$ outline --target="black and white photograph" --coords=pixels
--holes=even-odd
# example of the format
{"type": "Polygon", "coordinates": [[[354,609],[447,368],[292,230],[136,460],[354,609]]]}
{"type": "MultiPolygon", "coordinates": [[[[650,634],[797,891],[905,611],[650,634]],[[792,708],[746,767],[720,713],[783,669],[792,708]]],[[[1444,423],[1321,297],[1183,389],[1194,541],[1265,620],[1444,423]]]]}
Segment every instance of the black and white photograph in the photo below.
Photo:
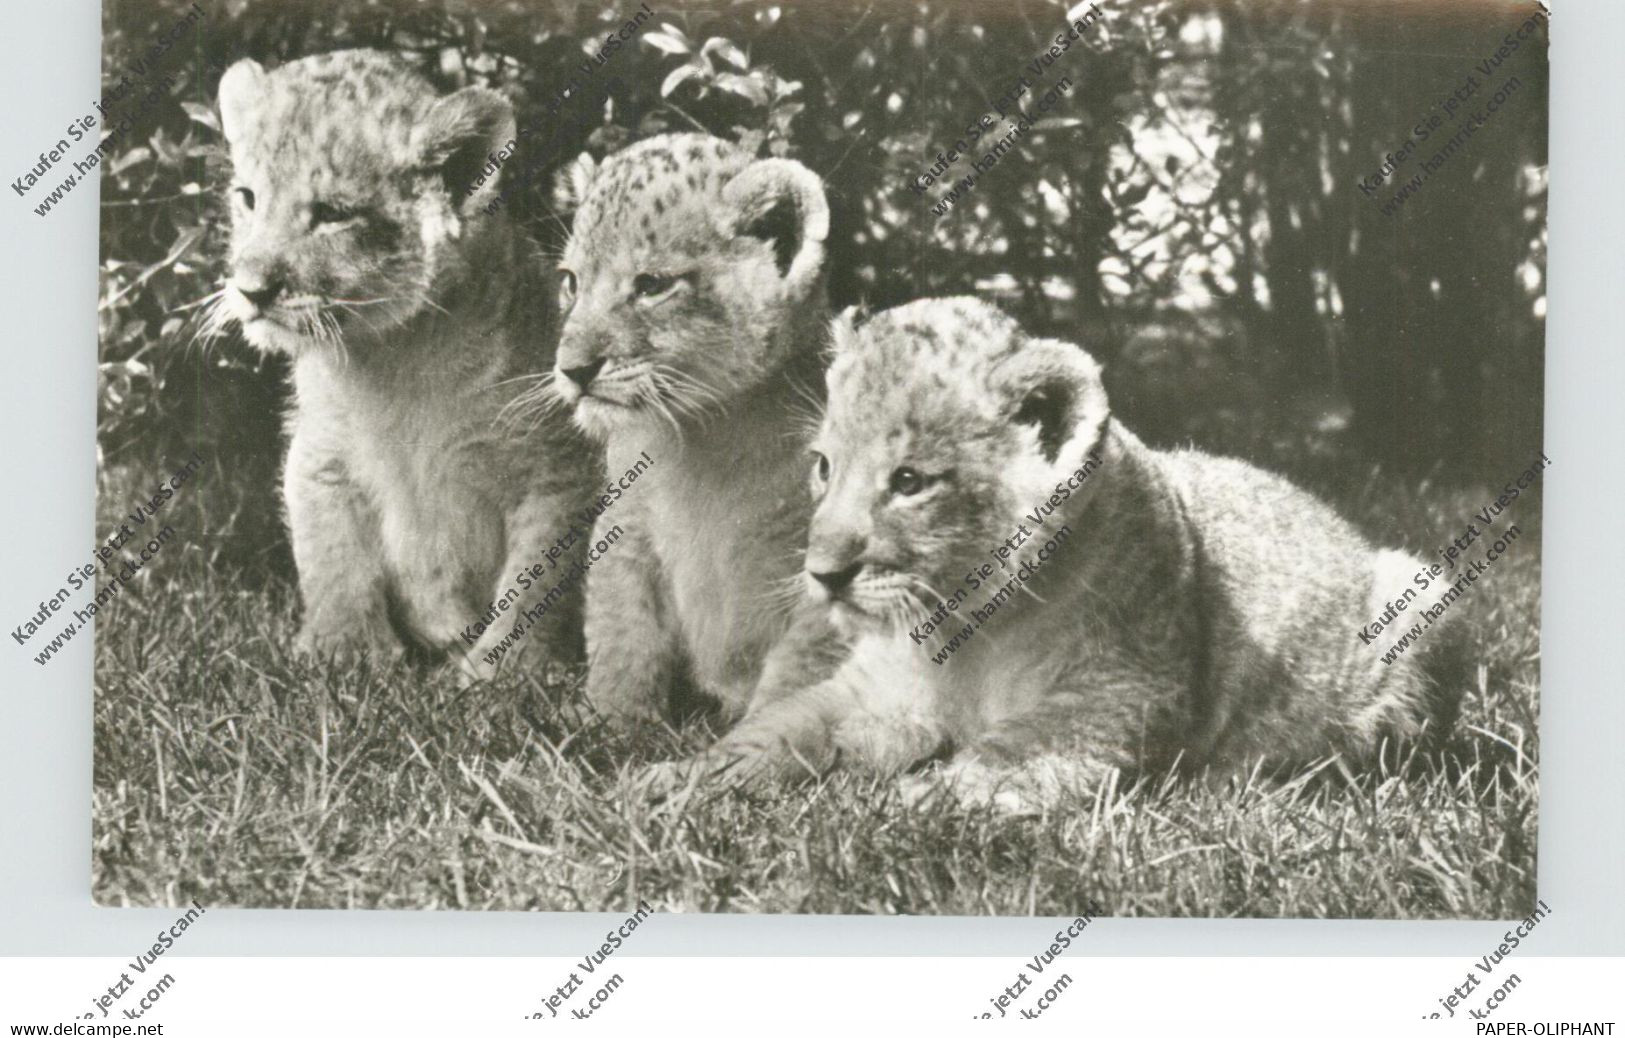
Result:
{"type": "Polygon", "coordinates": [[[11,632],[35,671],[94,640],[90,898],[105,907],[611,912],[635,929],[653,913],[1061,917],[1074,941],[1097,918],[1515,920],[1526,935],[1552,910],[1538,895],[1543,487],[1566,459],[1544,440],[1549,8],[1535,0],[714,0],[102,0],[101,93],[56,138],[14,142],[30,162],[11,186],[37,223],[99,190],[96,540],[11,632]]]}

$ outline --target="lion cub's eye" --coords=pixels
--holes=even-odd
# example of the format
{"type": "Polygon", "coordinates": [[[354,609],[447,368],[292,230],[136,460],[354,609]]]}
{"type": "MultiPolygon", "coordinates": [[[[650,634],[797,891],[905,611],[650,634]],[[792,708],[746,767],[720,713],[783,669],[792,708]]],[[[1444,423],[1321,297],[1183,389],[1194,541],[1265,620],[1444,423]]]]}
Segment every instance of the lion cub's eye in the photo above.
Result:
{"type": "Polygon", "coordinates": [[[902,496],[912,496],[921,492],[925,487],[927,482],[924,476],[915,469],[905,466],[897,469],[892,473],[889,485],[892,493],[902,496]]]}
{"type": "Polygon", "coordinates": [[[679,283],[680,279],[678,275],[660,275],[648,273],[640,273],[633,280],[633,293],[636,298],[651,298],[661,296],[669,292],[679,283]]]}
{"type": "Polygon", "coordinates": [[[250,188],[244,187],[238,187],[234,189],[234,194],[236,198],[243,206],[246,210],[251,211],[255,208],[255,194],[250,188]]]}
{"type": "Polygon", "coordinates": [[[569,268],[559,267],[560,280],[559,299],[561,310],[568,310],[573,304],[577,293],[578,283],[577,275],[569,268]]]}
{"type": "Polygon", "coordinates": [[[829,478],[831,470],[831,464],[828,458],[823,454],[815,451],[814,472],[817,479],[821,482],[826,482],[829,478]]]}
{"type": "Polygon", "coordinates": [[[311,207],[311,218],[313,226],[342,223],[352,219],[355,215],[354,210],[340,205],[322,202],[314,202],[311,207]]]}

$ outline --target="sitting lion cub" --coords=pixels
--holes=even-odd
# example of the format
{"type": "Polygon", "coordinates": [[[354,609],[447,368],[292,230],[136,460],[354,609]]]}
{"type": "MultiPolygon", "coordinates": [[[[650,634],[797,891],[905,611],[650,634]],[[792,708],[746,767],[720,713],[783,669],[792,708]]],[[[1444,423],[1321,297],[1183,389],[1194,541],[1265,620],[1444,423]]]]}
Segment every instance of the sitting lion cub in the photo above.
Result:
{"type": "Polygon", "coordinates": [[[599,522],[625,526],[620,544],[589,571],[586,628],[589,663],[586,692],[597,711],[626,721],[659,717],[674,687],[697,691],[737,717],[759,686],[781,683],[768,661],[770,650],[786,638],[809,647],[829,635],[824,617],[799,611],[799,558],[811,505],[801,470],[809,424],[802,413],[818,406],[828,319],[824,282],[824,246],[830,214],[818,176],[792,159],[758,159],[730,142],[694,133],[655,136],[577,170],[578,212],[562,258],[564,314],[553,385],[581,428],[604,443],[610,474],[625,472],[643,455],[659,461],[599,522]]]}
{"type": "Polygon", "coordinates": [[[741,778],[827,767],[840,759],[883,771],[901,770],[952,747],[957,756],[941,774],[962,797],[997,800],[1013,781],[1053,786],[1057,776],[1096,777],[1110,767],[1164,767],[1174,762],[1227,767],[1371,750],[1387,734],[1416,734],[1448,704],[1421,667],[1440,632],[1388,666],[1355,633],[1421,565],[1400,552],[1375,549],[1327,506],[1285,480],[1237,460],[1149,448],[1112,418],[1095,361],[1073,345],[1028,337],[1000,311],[970,298],[917,301],[879,315],[857,329],[837,323],[827,413],[817,436],[806,582],[846,638],[849,655],[831,680],[759,701],[703,763],[741,778]]]}
{"type": "Polygon", "coordinates": [[[294,392],[284,484],[287,518],[305,612],[299,642],[303,648],[417,649],[454,659],[474,679],[517,661],[567,658],[580,652],[580,606],[569,599],[539,622],[518,617],[537,600],[518,595],[529,567],[572,563],[584,552],[585,528],[575,513],[591,499],[597,459],[561,416],[544,414],[530,429],[509,428],[502,419],[519,393],[514,384],[551,367],[556,333],[550,270],[508,221],[483,213],[497,181],[478,176],[490,153],[514,142],[514,117],[508,100],[475,86],[442,97],[401,58],[374,51],[342,51],[299,59],[269,72],[249,58],[232,65],[219,84],[221,120],[233,164],[230,277],[215,305],[213,324],[235,320],[252,346],[291,357],[294,392]]]}

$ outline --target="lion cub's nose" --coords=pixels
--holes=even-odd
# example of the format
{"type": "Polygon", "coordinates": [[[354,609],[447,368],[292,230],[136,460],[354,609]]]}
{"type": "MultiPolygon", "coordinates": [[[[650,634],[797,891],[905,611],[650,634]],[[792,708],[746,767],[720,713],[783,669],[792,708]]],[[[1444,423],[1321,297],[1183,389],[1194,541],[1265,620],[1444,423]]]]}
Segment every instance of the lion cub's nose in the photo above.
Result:
{"type": "Polygon", "coordinates": [[[284,288],[281,283],[274,279],[264,279],[253,281],[244,279],[237,282],[236,287],[243,297],[259,311],[265,311],[273,304],[284,288]]]}
{"type": "Polygon", "coordinates": [[[810,575],[822,585],[831,596],[837,596],[849,586],[862,569],[862,563],[858,562],[840,570],[822,571],[809,570],[810,575]]]}
{"type": "Polygon", "coordinates": [[[585,391],[602,368],[605,362],[602,358],[584,365],[563,369],[563,374],[581,389],[585,391]]]}

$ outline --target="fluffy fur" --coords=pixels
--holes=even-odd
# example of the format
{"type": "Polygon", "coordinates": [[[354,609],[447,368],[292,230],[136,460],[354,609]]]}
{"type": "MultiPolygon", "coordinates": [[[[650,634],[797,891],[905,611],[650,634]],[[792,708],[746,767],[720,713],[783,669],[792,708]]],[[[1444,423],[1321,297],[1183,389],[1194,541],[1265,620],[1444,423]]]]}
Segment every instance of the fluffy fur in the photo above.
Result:
{"type": "MultiPolygon", "coordinates": [[[[511,615],[469,644],[463,634],[522,567],[540,561],[587,501],[597,461],[561,415],[542,413],[533,424],[504,423],[526,379],[547,371],[554,356],[554,291],[532,248],[503,221],[480,212],[497,179],[467,194],[489,152],[512,140],[514,119],[506,99],[476,87],[442,97],[398,60],[378,52],[347,51],[306,58],[269,72],[250,59],[233,65],[220,82],[219,105],[233,165],[231,275],[210,316],[214,326],[235,320],[253,346],[291,357],[295,392],[283,492],[305,610],[300,643],[306,649],[409,646],[456,657],[474,677],[491,673],[483,655],[514,628],[511,615]]],[[[579,620],[565,603],[509,657],[579,653],[579,620]]]]}
{"type": "Polygon", "coordinates": [[[1236,460],[1149,449],[1112,417],[1096,363],[1073,345],[1025,336],[1002,312],[969,298],[913,302],[836,333],[827,415],[814,442],[816,511],[810,526],[807,572],[857,574],[835,590],[810,577],[807,584],[844,632],[850,655],[832,679],[760,702],[704,761],[742,777],[829,767],[839,759],[884,771],[900,770],[952,749],[956,756],[937,778],[970,799],[1047,795],[1070,780],[1095,780],[1107,769],[1188,765],[1228,768],[1371,751],[1388,735],[1414,735],[1451,714],[1449,698],[1422,667],[1448,634],[1438,629],[1389,667],[1355,633],[1421,567],[1417,559],[1374,548],[1326,505],[1283,479],[1236,460]],[[910,632],[961,586],[968,596],[921,645],[910,632]],[[971,635],[939,663],[935,655],[968,625],[971,635]],[[1024,564],[1037,567],[1032,579],[999,592],[1024,564]]]}
{"type": "Polygon", "coordinates": [[[700,134],[653,137],[611,156],[599,168],[578,163],[574,174],[582,199],[563,258],[563,326],[554,384],[582,427],[605,444],[609,472],[623,473],[645,450],[656,463],[603,521],[622,525],[626,540],[590,570],[587,623],[589,699],[605,714],[626,718],[655,718],[669,705],[669,691],[685,682],[737,715],[762,680],[767,652],[792,628],[799,558],[810,507],[803,471],[805,444],[821,395],[821,351],[828,331],[822,261],[829,216],[819,178],[794,161],[753,158],[732,144],[700,134]]]}

